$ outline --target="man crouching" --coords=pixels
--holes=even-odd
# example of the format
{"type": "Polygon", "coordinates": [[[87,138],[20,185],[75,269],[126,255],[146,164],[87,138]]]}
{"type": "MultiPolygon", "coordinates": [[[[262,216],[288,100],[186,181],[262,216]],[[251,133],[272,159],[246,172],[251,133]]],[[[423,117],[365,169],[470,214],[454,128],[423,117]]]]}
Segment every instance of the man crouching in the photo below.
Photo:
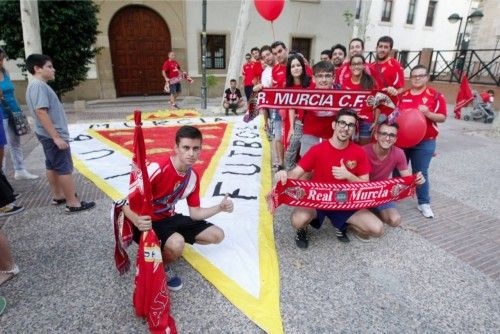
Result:
{"type": "Polygon", "coordinates": [[[123,208],[124,215],[134,224],[133,234],[135,242],[139,243],[141,232],[153,229],[159,238],[164,263],[166,264],[168,278],[167,285],[170,290],[176,291],[182,288],[182,280],[174,274],[169,264],[181,256],[185,243],[214,244],[220,243],[224,238],[224,233],[222,229],[205,220],[221,212],[233,212],[233,204],[227,194],[219,204],[208,208],[200,207],[200,179],[198,175],[192,168],[200,156],[202,145],[202,135],[199,129],[191,126],[183,126],[177,131],[175,141],[175,155],[154,161],[148,168],[153,198],[153,214],[149,216],[140,216],[131,210],[127,204],[123,208]],[[189,217],[175,212],[175,205],[178,201],[186,198],[189,209],[189,217]]]}

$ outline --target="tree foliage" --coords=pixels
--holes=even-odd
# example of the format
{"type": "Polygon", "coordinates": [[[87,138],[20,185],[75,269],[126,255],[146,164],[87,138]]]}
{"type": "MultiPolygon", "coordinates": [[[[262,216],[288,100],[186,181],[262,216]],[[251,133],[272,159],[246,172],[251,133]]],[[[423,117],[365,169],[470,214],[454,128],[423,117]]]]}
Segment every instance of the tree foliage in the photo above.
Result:
{"type": "MultiPolygon", "coordinates": [[[[98,25],[97,14],[100,8],[90,0],[76,1],[38,1],[41,41],[43,53],[51,57],[56,71],[56,80],[49,83],[59,96],[69,91],[85,80],[90,64],[99,51],[95,46],[98,33],[97,27],[98,25]]],[[[3,47],[11,59],[22,58],[23,60],[29,55],[25,55],[19,1],[0,0],[0,20],[1,24],[0,39],[6,43],[3,47]]]]}

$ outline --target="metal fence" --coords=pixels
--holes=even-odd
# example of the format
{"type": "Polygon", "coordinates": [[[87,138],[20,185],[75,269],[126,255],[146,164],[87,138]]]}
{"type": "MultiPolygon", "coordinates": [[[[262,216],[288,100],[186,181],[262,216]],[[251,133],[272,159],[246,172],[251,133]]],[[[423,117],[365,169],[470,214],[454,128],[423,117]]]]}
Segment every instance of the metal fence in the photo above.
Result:
{"type": "MultiPolygon", "coordinates": [[[[433,50],[426,62],[422,60],[423,51],[399,51],[396,57],[403,67],[405,72],[405,76],[409,76],[411,68],[421,63],[429,69],[430,81],[460,82],[463,74],[467,74],[470,83],[500,86],[500,49],[471,49],[469,50],[433,50]]],[[[375,60],[375,52],[371,51],[366,54],[367,63],[375,60]]]]}

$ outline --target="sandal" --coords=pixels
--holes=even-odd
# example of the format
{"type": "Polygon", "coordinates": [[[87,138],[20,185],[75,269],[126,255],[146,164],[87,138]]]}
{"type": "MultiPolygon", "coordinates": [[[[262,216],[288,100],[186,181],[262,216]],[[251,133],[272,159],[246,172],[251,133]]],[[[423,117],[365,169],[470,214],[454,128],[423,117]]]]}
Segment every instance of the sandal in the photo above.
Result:
{"type": "Polygon", "coordinates": [[[0,271],[0,274],[11,275],[6,278],[3,282],[0,282],[0,285],[4,284],[18,274],[19,274],[20,270],[16,263],[14,264],[11,270],[0,271]]]}
{"type": "Polygon", "coordinates": [[[63,199],[57,199],[53,198],[51,202],[51,205],[57,205],[55,206],[60,205],[66,203],[66,199],[62,198],[63,199]]]}
{"type": "Polygon", "coordinates": [[[0,297],[0,316],[3,313],[6,307],[7,303],[5,298],[4,297],[0,297]]]}

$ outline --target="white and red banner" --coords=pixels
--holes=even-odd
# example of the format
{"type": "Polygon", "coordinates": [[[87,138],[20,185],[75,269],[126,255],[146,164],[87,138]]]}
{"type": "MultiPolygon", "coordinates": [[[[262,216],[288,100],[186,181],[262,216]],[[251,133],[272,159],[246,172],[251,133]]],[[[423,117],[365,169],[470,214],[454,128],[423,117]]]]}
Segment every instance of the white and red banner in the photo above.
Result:
{"type": "Polygon", "coordinates": [[[382,181],[346,183],[341,184],[333,183],[325,183],[288,179],[285,185],[280,182],[277,183],[268,198],[270,209],[273,211],[282,204],[292,206],[312,208],[328,210],[350,210],[375,207],[392,201],[396,201],[414,195],[416,185],[414,174],[406,177],[394,178],[382,181]]]}
{"type": "Polygon", "coordinates": [[[257,101],[258,109],[262,108],[285,109],[296,109],[318,111],[316,110],[327,111],[337,111],[343,108],[350,108],[358,111],[362,108],[368,106],[375,107],[382,104],[395,108],[393,101],[384,92],[367,90],[361,90],[357,91],[351,90],[335,90],[313,89],[279,89],[265,88],[257,94],[257,101]]]}

